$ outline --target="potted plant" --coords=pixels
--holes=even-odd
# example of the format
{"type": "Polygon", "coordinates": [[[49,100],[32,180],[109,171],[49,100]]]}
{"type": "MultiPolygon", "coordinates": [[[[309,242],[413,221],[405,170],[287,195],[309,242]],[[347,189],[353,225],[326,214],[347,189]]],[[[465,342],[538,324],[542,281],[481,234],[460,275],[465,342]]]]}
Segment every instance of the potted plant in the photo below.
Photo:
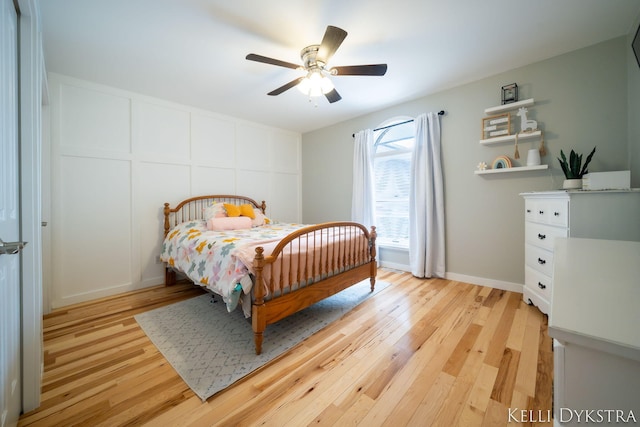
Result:
{"type": "Polygon", "coordinates": [[[568,160],[561,149],[561,158],[558,158],[566,179],[563,184],[563,189],[577,189],[582,188],[582,177],[589,172],[587,168],[597,148],[595,147],[587,157],[583,166],[582,163],[583,154],[578,155],[572,148],[568,160]]]}

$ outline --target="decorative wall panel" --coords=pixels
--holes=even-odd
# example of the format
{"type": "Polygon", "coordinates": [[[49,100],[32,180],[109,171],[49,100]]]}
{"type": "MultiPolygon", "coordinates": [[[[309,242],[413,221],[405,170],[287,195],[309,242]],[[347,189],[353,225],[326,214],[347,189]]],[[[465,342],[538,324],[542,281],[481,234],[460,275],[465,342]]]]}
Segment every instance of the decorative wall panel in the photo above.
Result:
{"type": "Polygon", "coordinates": [[[163,206],[165,202],[175,204],[185,198],[184,189],[189,187],[191,180],[191,167],[187,165],[178,165],[157,163],[141,162],[137,168],[138,172],[137,189],[134,195],[136,226],[140,246],[139,250],[140,258],[141,279],[143,284],[158,284],[158,278],[164,274],[163,264],[159,263],[157,258],[161,251],[163,227],[163,206]]]}
{"type": "Polygon", "coordinates": [[[52,196],[51,245],[52,273],[51,293],[52,308],[162,283],[164,279],[163,265],[157,262],[162,240],[162,206],[166,201],[173,205],[188,197],[201,194],[239,194],[267,201],[270,212],[277,213],[278,219],[300,222],[300,134],[272,128],[217,114],[63,76],[50,73],[49,82],[51,97],[51,180],[52,196]]]}
{"type": "Polygon", "coordinates": [[[270,151],[270,144],[272,132],[265,128],[261,128],[256,126],[249,126],[245,125],[237,128],[237,150],[236,154],[240,165],[244,168],[252,170],[269,170],[271,155],[277,155],[270,151]]]}
{"type": "Polygon", "coordinates": [[[190,137],[190,119],[189,112],[178,108],[144,102],[136,102],[134,109],[134,124],[133,129],[135,137],[135,153],[141,156],[162,159],[170,159],[184,161],[188,161],[190,157],[189,141],[190,137]]]}
{"type": "Polygon", "coordinates": [[[125,97],[87,89],[70,84],[63,84],[59,86],[60,94],[60,101],[65,106],[60,111],[60,143],[62,147],[72,147],[98,150],[106,152],[127,153],[131,152],[130,135],[130,122],[131,116],[130,99],[125,97]]]}
{"type": "Polygon", "coordinates": [[[291,192],[295,192],[300,185],[300,176],[297,174],[272,173],[271,178],[270,187],[279,190],[272,192],[270,199],[270,213],[274,219],[285,222],[295,222],[300,221],[301,216],[300,211],[300,200],[286,196],[291,192]]]}
{"type": "Polygon", "coordinates": [[[64,156],[59,160],[61,169],[58,183],[61,190],[54,199],[56,203],[54,253],[54,278],[58,285],[53,293],[54,304],[63,305],[82,300],[84,296],[110,288],[117,288],[130,285],[132,280],[132,244],[131,173],[130,162],[118,160],[64,156]]]}
{"type": "Polygon", "coordinates": [[[300,146],[294,134],[276,133],[270,142],[271,146],[270,152],[272,152],[270,169],[277,172],[300,173],[300,161],[301,155],[300,150],[300,146]]]}
{"type": "Polygon", "coordinates": [[[193,194],[232,194],[236,192],[236,168],[221,168],[194,166],[192,169],[192,182],[193,194]]]}
{"type": "Polygon", "coordinates": [[[227,168],[235,166],[235,124],[231,121],[219,119],[214,117],[197,114],[192,114],[191,121],[191,157],[194,162],[214,166],[227,167],[227,168]]]}

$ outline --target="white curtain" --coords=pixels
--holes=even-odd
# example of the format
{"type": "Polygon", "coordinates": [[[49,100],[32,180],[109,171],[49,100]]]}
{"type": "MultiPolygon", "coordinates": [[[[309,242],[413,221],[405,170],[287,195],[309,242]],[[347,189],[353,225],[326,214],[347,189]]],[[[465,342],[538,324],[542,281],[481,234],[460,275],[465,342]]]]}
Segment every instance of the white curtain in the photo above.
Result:
{"type": "Polygon", "coordinates": [[[375,225],[375,204],[374,179],[373,164],[375,152],[373,138],[373,131],[369,129],[358,131],[355,135],[353,170],[352,214],[352,220],[368,227],[375,225]]]}
{"type": "Polygon", "coordinates": [[[409,235],[411,273],[417,277],[444,277],[445,273],[444,205],[441,154],[440,118],[435,112],[418,116],[415,121],[416,131],[414,150],[411,165],[412,179],[411,184],[409,223],[410,231],[409,235]]]}

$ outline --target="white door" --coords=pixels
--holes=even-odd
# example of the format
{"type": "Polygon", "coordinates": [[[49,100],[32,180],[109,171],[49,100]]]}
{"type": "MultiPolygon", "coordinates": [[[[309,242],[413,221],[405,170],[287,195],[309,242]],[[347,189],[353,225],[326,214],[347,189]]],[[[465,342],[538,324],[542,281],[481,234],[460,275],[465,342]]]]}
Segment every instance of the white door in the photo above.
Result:
{"type": "MultiPolygon", "coordinates": [[[[18,119],[18,73],[17,50],[17,14],[12,0],[1,0],[0,13],[0,238],[4,242],[16,242],[20,239],[19,224],[18,119]]],[[[21,410],[21,373],[20,322],[21,314],[20,283],[20,252],[12,254],[12,248],[0,242],[0,406],[0,426],[12,426],[16,424],[21,410]]]]}

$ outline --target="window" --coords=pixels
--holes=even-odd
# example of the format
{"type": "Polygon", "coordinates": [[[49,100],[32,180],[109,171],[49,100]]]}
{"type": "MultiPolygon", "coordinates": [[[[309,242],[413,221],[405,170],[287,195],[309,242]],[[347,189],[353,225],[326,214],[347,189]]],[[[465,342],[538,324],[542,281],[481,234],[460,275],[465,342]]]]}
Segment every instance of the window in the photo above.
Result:
{"type": "Polygon", "coordinates": [[[378,236],[377,242],[381,246],[389,246],[409,249],[409,202],[411,159],[414,143],[415,128],[413,120],[404,120],[398,120],[378,129],[374,130],[375,157],[374,162],[376,209],[376,221],[378,236]]]}

